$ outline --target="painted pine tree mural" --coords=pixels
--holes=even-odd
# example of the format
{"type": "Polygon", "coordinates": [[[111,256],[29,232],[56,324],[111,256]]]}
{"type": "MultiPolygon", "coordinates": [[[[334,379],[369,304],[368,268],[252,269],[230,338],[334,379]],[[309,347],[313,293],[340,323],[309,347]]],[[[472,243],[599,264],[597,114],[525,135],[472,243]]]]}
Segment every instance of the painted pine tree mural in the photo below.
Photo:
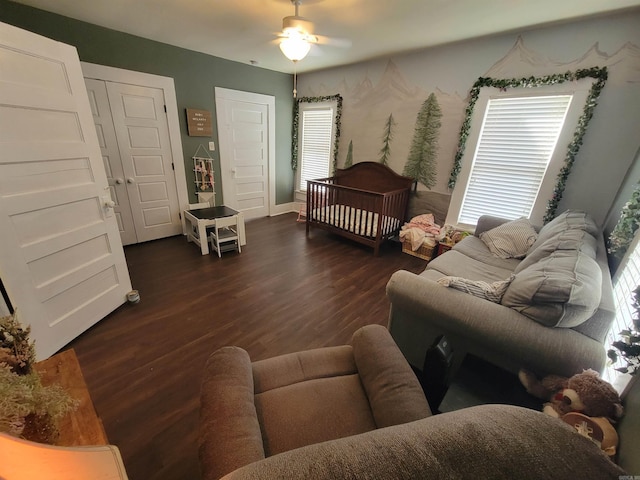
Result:
{"type": "Polygon", "coordinates": [[[353,141],[351,140],[348,147],[347,157],[346,158],[344,167],[347,168],[352,166],[353,164],[353,141]]]}
{"type": "Polygon", "coordinates": [[[435,95],[432,92],[423,104],[417,116],[414,134],[409,154],[404,170],[403,174],[417,180],[428,188],[435,186],[437,178],[436,161],[438,146],[438,140],[441,123],[442,112],[435,95]]]}
{"type": "Polygon", "coordinates": [[[380,155],[379,162],[388,167],[388,162],[390,155],[390,144],[393,137],[393,128],[396,124],[393,118],[393,114],[390,114],[386,123],[383,135],[383,146],[380,151],[380,155]]]}

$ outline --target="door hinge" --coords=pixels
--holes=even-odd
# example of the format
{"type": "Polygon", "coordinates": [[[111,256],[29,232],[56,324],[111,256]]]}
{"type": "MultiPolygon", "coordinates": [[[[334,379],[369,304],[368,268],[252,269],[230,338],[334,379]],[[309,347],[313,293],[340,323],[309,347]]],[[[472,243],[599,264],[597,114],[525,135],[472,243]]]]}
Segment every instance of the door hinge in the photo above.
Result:
{"type": "Polygon", "coordinates": [[[182,216],[180,212],[177,214],[179,215],[179,219],[182,220],[182,216]]]}
{"type": "Polygon", "coordinates": [[[175,166],[173,162],[171,163],[172,169],[173,170],[175,171],[175,166]]]}
{"type": "Polygon", "coordinates": [[[164,112],[167,113],[167,107],[168,106],[164,105],[164,112]]]}

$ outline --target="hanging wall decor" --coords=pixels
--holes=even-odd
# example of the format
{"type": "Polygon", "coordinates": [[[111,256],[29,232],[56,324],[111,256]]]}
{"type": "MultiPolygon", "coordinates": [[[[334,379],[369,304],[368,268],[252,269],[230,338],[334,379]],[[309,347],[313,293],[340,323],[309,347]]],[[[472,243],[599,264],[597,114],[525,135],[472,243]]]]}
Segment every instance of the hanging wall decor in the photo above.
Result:
{"type": "Polygon", "coordinates": [[[188,136],[204,136],[209,137],[213,135],[212,126],[212,112],[205,110],[191,109],[187,108],[186,110],[188,131],[188,136]]]}
{"type": "Polygon", "coordinates": [[[194,163],[194,172],[196,188],[196,193],[205,192],[215,193],[214,168],[213,170],[214,160],[207,152],[203,145],[200,144],[192,158],[194,163]],[[204,151],[204,155],[199,155],[200,150],[204,151]]]}

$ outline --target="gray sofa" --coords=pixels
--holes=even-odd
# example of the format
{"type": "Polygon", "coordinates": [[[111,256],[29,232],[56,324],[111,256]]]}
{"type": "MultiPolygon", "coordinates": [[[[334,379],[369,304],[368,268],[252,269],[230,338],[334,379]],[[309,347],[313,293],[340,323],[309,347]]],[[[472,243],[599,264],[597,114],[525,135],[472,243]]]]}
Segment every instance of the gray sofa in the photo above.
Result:
{"type": "Polygon", "coordinates": [[[443,333],[449,340],[454,350],[453,375],[467,352],[473,354],[509,371],[516,372],[523,367],[542,375],[552,373],[569,376],[588,368],[601,372],[607,360],[603,343],[615,313],[612,288],[603,237],[592,219],[585,212],[567,211],[539,230],[537,238],[523,259],[501,258],[492,253],[480,236],[507,221],[486,215],[480,218],[474,235],[466,238],[449,251],[431,261],[424,272],[418,275],[405,271],[394,272],[387,286],[387,294],[391,303],[389,329],[394,339],[412,366],[421,371],[427,349],[443,333]],[[514,275],[499,304],[437,283],[444,275],[491,283],[508,279],[514,275]]]}

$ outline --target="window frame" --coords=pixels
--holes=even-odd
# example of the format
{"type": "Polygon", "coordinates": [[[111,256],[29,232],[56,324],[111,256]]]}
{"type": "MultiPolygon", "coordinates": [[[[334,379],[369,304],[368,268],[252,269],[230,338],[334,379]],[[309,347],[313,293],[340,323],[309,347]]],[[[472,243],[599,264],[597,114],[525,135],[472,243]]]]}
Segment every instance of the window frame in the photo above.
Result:
{"type": "MultiPolygon", "coordinates": [[[[637,270],[638,262],[631,257],[640,255],[640,228],[635,233],[633,239],[623,257],[612,279],[613,289],[613,295],[615,310],[615,318],[605,338],[605,347],[607,350],[613,348],[611,343],[619,339],[619,334],[621,330],[627,328],[634,312],[632,306],[633,301],[632,297],[634,289],[640,285],[640,281],[636,284],[630,285],[624,298],[620,298],[618,283],[627,280],[625,277],[627,267],[637,270]],[[630,262],[634,264],[629,266],[630,262]]],[[[624,365],[623,361],[620,357],[616,364],[606,363],[602,377],[616,388],[620,392],[621,392],[631,376],[627,374],[620,373],[614,369],[624,365]]]]}
{"type": "Polygon", "coordinates": [[[528,87],[516,87],[503,91],[494,87],[482,87],[479,92],[478,98],[472,115],[466,149],[462,156],[460,172],[452,194],[446,222],[462,229],[473,230],[475,225],[459,222],[460,214],[475,161],[475,157],[489,100],[503,98],[542,97],[553,95],[572,95],[572,100],[550,161],[540,186],[530,217],[531,222],[542,226],[548,202],[552,198],[557,179],[564,165],[564,160],[569,146],[574,135],[591,89],[597,79],[590,77],[586,77],[575,81],[552,85],[542,85],[534,88],[528,87]]]}
{"type": "Polygon", "coordinates": [[[339,106],[338,99],[333,99],[321,101],[306,101],[302,98],[298,103],[298,122],[297,127],[299,130],[296,135],[298,156],[294,190],[296,194],[306,194],[306,185],[301,185],[301,180],[303,161],[302,153],[303,155],[302,145],[304,137],[304,124],[303,120],[305,111],[314,110],[332,110],[330,146],[329,144],[330,154],[328,160],[328,167],[329,176],[333,175],[335,168],[335,151],[337,147],[338,137],[338,110],[339,106]]]}

